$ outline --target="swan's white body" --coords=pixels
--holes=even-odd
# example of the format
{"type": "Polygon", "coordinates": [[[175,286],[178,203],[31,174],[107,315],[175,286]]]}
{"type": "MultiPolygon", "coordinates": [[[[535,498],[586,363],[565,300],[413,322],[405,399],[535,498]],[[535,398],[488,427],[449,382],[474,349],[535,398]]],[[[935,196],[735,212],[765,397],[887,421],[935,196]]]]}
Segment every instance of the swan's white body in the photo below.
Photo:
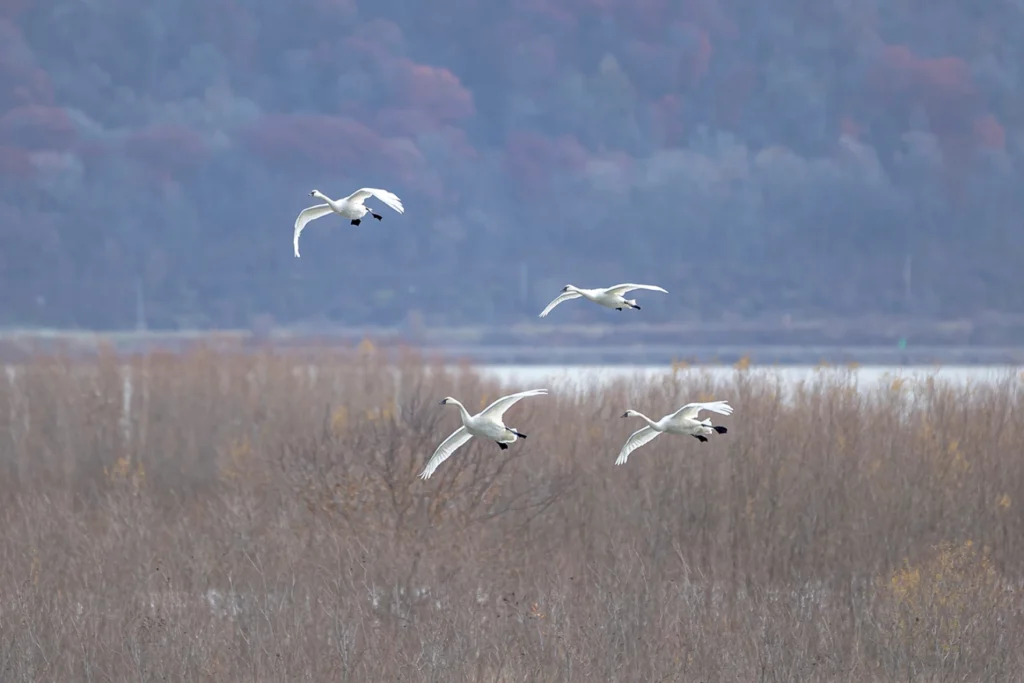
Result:
{"type": "Polygon", "coordinates": [[[561,294],[549,303],[545,309],[540,313],[538,317],[546,317],[554,307],[565,301],[582,297],[605,307],[620,310],[627,308],[641,310],[635,299],[629,300],[624,298],[624,294],[633,290],[646,290],[667,293],[665,289],[657,286],[627,283],[613,286],[608,288],[582,289],[570,284],[564,287],[561,294]]]}
{"type": "Polygon", "coordinates": [[[726,427],[713,427],[710,419],[698,420],[697,416],[702,409],[724,415],[733,414],[733,408],[724,400],[711,402],[686,404],[674,413],[667,415],[656,422],[639,412],[632,410],[627,410],[622,417],[639,417],[646,421],[649,425],[638,430],[631,435],[622,448],[615,462],[618,466],[626,462],[630,453],[649,442],[662,433],[667,433],[693,436],[704,442],[709,435],[716,433],[727,433],[726,427]]]}
{"type": "Polygon", "coordinates": [[[513,405],[524,397],[548,394],[546,389],[535,389],[509,395],[498,399],[476,415],[471,415],[459,401],[448,396],[439,403],[443,404],[456,405],[459,409],[463,425],[442,442],[429,460],[419,476],[423,479],[429,478],[440,464],[474,436],[486,438],[495,441],[504,450],[519,437],[527,438],[525,435],[505,425],[502,419],[504,413],[513,405]]]}
{"type": "Polygon", "coordinates": [[[400,214],[404,213],[404,207],[400,199],[394,194],[386,190],[374,188],[363,188],[340,200],[334,200],[314,189],[310,195],[326,202],[304,209],[298,216],[295,222],[293,234],[294,255],[299,258],[299,236],[306,225],[311,221],[324,216],[333,212],[343,217],[351,220],[354,225],[358,225],[363,217],[369,212],[380,221],[383,217],[371,211],[364,205],[364,201],[371,196],[375,197],[400,214]]]}

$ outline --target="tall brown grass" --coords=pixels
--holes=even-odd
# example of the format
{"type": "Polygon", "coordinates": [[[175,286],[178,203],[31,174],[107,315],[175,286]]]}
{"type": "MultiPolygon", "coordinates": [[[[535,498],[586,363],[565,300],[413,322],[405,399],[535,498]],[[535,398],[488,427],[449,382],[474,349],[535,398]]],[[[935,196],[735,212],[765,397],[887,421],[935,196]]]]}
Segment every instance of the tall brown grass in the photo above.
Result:
{"type": "Polygon", "coordinates": [[[481,408],[503,389],[465,367],[454,372],[410,354],[389,367],[368,347],[356,363],[323,351],[301,356],[198,351],[182,356],[156,354],[75,362],[59,357],[37,357],[0,385],[2,472],[0,483],[0,667],[5,681],[869,681],[1008,680],[1024,669],[1021,581],[1024,568],[1024,419],[1019,376],[965,388],[929,380],[856,388],[850,372],[823,371],[788,394],[780,381],[740,369],[726,381],[692,368],[653,381],[620,382],[579,392],[555,383],[549,396],[522,401],[507,414],[507,421],[530,436],[503,453],[492,443],[472,440],[424,483],[416,475],[439,442],[459,424],[456,411],[436,404],[448,394],[481,408]],[[729,399],[737,412],[719,421],[731,430],[704,443],[667,435],[636,451],[622,468],[612,462],[637,421],[618,419],[627,407],[658,417],[690,400],[729,399]],[[125,367],[133,382],[130,398],[123,392],[125,367]]]}

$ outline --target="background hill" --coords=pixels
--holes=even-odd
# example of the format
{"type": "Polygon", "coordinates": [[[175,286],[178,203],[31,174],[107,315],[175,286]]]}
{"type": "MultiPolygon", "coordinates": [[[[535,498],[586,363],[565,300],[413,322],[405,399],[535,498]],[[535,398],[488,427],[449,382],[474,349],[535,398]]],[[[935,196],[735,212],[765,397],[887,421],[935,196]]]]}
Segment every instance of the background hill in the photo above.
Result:
{"type": "MultiPolygon", "coordinates": [[[[565,283],[596,287],[626,280],[659,283],[673,295],[649,295],[647,322],[877,316],[935,319],[1024,313],[1021,171],[1023,19],[1013,3],[959,1],[855,3],[784,0],[759,5],[728,0],[553,0],[547,2],[292,0],[41,1],[1,0],[0,25],[0,325],[100,328],[196,328],[325,322],[344,325],[484,325],[532,319],[565,283]],[[303,259],[291,256],[291,224],[314,187],[337,197],[365,185],[389,188],[404,198],[408,213],[353,230],[338,218],[324,218],[303,232],[303,259]]],[[[601,310],[571,305],[557,309],[556,324],[599,320],[601,310]]]]}

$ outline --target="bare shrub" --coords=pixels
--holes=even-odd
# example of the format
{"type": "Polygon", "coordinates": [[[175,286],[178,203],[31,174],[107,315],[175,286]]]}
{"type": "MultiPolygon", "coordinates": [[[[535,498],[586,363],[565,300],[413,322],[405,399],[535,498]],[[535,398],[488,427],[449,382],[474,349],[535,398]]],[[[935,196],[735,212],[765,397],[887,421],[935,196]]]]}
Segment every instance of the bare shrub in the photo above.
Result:
{"type": "Polygon", "coordinates": [[[416,476],[434,449],[459,423],[456,411],[436,405],[447,394],[480,409],[507,389],[463,366],[453,368],[410,352],[391,362],[366,343],[355,360],[324,349],[301,353],[197,351],[73,361],[61,355],[37,356],[0,380],[0,524],[0,664],[7,680],[378,681],[758,680],[762,681],[999,680],[1024,667],[1024,625],[1021,612],[1024,413],[1016,374],[983,386],[900,380],[864,388],[848,370],[823,369],[797,387],[743,366],[726,379],[697,368],[676,368],[661,379],[620,381],[577,391],[557,381],[550,395],[520,402],[507,419],[530,436],[503,452],[482,439],[469,442],[425,483],[416,476]],[[660,436],[616,468],[617,450],[638,424],[618,417],[629,407],[658,418],[690,400],[729,399],[737,413],[720,421],[730,430],[704,444],[682,437],[660,436]]]}

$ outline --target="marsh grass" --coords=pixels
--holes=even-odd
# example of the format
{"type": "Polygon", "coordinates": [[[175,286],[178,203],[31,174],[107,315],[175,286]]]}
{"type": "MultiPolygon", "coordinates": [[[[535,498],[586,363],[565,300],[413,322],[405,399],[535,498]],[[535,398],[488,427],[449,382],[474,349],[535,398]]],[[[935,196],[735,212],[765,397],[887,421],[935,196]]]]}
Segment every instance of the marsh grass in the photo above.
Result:
{"type": "Polygon", "coordinates": [[[1024,572],[1024,420],[1019,377],[1010,372],[1000,383],[961,387],[926,380],[857,388],[852,373],[827,369],[789,393],[777,381],[741,368],[727,382],[693,368],[678,368],[658,383],[620,382],[576,394],[552,385],[550,395],[520,402],[505,418],[530,436],[505,452],[474,439],[425,482],[415,477],[433,450],[458,424],[456,411],[436,404],[447,394],[480,409],[503,390],[466,367],[453,371],[410,353],[389,366],[366,344],[355,361],[324,351],[295,355],[198,350],[185,355],[117,356],[109,352],[90,362],[37,356],[0,385],[0,524],[0,668],[8,681],[659,681],[883,681],[1006,680],[1024,668],[1021,580],[1024,572]],[[703,444],[681,437],[659,437],[616,468],[614,456],[637,422],[618,418],[629,407],[657,418],[690,400],[730,399],[729,433],[703,444]]]}

